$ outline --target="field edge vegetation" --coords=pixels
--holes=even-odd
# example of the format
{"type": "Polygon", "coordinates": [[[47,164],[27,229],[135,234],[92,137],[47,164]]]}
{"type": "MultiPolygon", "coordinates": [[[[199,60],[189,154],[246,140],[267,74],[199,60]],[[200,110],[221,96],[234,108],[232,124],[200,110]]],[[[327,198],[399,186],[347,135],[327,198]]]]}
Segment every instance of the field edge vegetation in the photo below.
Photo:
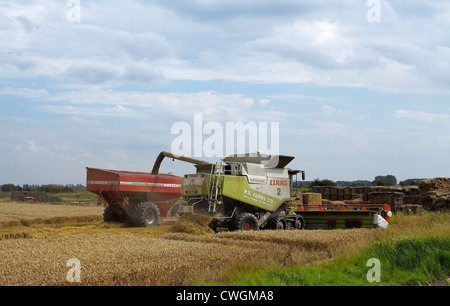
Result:
{"type": "Polygon", "coordinates": [[[450,286],[450,213],[434,213],[426,211],[421,211],[416,215],[407,215],[400,213],[395,215],[388,230],[378,232],[374,240],[369,241],[364,247],[349,253],[341,253],[330,261],[324,261],[307,265],[279,266],[275,267],[257,268],[248,264],[235,267],[228,272],[221,282],[201,282],[193,280],[190,285],[205,286],[334,286],[404,286],[441,285],[450,286]],[[374,265],[369,260],[374,258],[379,260],[379,280],[373,280],[371,269],[374,265]]]}

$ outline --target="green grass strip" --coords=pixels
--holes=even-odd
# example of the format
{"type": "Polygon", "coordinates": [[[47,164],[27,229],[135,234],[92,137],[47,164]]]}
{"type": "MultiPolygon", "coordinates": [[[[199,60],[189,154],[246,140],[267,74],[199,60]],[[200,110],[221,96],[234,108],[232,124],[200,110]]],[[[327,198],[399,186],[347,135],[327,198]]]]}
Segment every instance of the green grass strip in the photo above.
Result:
{"type": "Polygon", "coordinates": [[[226,285],[255,286],[356,286],[382,285],[386,286],[421,285],[427,285],[442,279],[447,279],[450,274],[450,237],[432,237],[406,238],[395,242],[379,241],[375,242],[366,249],[350,257],[337,258],[331,262],[309,266],[283,267],[263,269],[255,269],[249,266],[233,270],[226,285]],[[374,259],[379,260],[375,263],[369,260],[374,259]],[[379,279],[375,278],[378,274],[379,279]]]}

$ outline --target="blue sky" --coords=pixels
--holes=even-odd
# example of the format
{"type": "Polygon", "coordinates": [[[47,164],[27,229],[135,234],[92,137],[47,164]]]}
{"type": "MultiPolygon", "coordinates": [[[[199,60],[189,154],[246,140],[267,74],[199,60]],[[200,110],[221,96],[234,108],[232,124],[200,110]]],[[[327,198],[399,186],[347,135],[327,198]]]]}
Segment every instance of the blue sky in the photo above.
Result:
{"type": "MultiPolygon", "coordinates": [[[[114,1],[63,0],[43,1],[0,1],[0,184],[85,183],[86,167],[108,168],[141,171],[150,170],[159,151],[169,150],[177,135],[171,134],[171,126],[180,121],[192,123],[196,114],[201,114],[204,122],[213,121],[225,126],[226,122],[280,122],[279,152],[297,157],[289,167],[306,170],[308,179],[323,178],[342,180],[372,179],[378,175],[393,174],[400,180],[408,178],[450,176],[450,3],[444,0],[376,1],[352,0],[336,1],[253,0],[241,1],[228,0],[114,1]],[[379,22],[370,22],[367,14],[379,4],[379,22]]],[[[192,166],[166,160],[161,170],[181,174],[194,171],[192,166]]]]}

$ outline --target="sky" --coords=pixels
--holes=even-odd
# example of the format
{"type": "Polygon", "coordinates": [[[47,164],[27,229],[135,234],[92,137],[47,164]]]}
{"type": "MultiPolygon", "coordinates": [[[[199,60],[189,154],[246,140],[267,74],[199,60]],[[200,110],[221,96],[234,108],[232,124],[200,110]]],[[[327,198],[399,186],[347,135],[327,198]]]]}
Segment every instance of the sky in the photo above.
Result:
{"type": "MultiPolygon", "coordinates": [[[[226,156],[210,156],[204,149],[211,139],[224,139],[223,143],[216,142],[212,148],[225,154],[226,137],[233,137],[226,129],[228,123],[254,124],[262,136],[267,131],[261,127],[277,127],[278,134],[268,138],[267,150],[276,149],[279,154],[296,156],[288,167],[306,171],[306,179],[371,180],[378,175],[395,175],[398,181],[410,178],[446,177],[450,175],[450,5],[448,0],[367,0],[324,1],[320,0],[190,0],[116,1],[60,0],[0,1],[0,184],[86,184],[86,167],[150,172],[158,152],[191,149],[191,156],[215,162],[226,156]],[[174,146],[187,131],[176,130],[180,123],[191,128],[192,142],[174,146]],[[207,126],[222,127],[215,130],[206,130],[207,126]],[[201,128],[195,125],[201,117],[201,128]]],[[[195,168],[179,161],[165,160],[160,171],[181,174],[194,172],[195,168]]],[[[247,138],[244,148],[254,149],[247,138]]]]}

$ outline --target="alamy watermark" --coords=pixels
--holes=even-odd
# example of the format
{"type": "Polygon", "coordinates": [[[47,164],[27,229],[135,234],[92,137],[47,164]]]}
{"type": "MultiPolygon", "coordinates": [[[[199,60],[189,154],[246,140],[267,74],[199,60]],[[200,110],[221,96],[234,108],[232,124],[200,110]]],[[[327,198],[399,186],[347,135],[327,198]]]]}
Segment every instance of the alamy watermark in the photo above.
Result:
{"type": "Polygon", "coordinates": [[[366,278],[368,282],[381,282],[381,273],[380,275],[381,269],[381,264],[379,259],[375,258],[371,258],[368,260],[366,265],[369,267],[371,267],[371,269],[369,269],[366,275],[366,278]]]}
{"type": "Polygon", "coordinates": [[[279,122],[244,122],[240,121],[234,122],[231,121],[222,123],[217,121],[210,121],[204,122],[203,114],[195,114],[193,120],[193,124],[186,122],[177,122],[172,125],[171,134],[176,135],[171,144],[171,152],[178,155],[199,158],[220,158],[235,154],[241,154],[245,153],[256,156],[261,152],[268,155],[279,155],[279,122]]]}
{"type": "Polygon", "coordinates": [[[81,22],[81,4],[80,0],[67,0],[66,5],[66,6],[71,7],[67,12],[66,17],[67,21],[71,23],[77,22],[77,23],[81,22]]]}
{"type": "Polygon", "coordinates": [[[366,6],[370,7],[370,8],[367,13],[366,17],[367,21],[371,23],[376,22],[378,23],[381,22],[381,4],[380,0],[367,0],[366,6]]]}
{"type": "Polygon", "coordinates": [[[75,283],[75,282],[80,283],[81,281],[81,261],[76,258],[72,258],[67,261],[66,266],[72,268],[67,272],[66,277],[66,279],[68,282],[75,283]]]}

